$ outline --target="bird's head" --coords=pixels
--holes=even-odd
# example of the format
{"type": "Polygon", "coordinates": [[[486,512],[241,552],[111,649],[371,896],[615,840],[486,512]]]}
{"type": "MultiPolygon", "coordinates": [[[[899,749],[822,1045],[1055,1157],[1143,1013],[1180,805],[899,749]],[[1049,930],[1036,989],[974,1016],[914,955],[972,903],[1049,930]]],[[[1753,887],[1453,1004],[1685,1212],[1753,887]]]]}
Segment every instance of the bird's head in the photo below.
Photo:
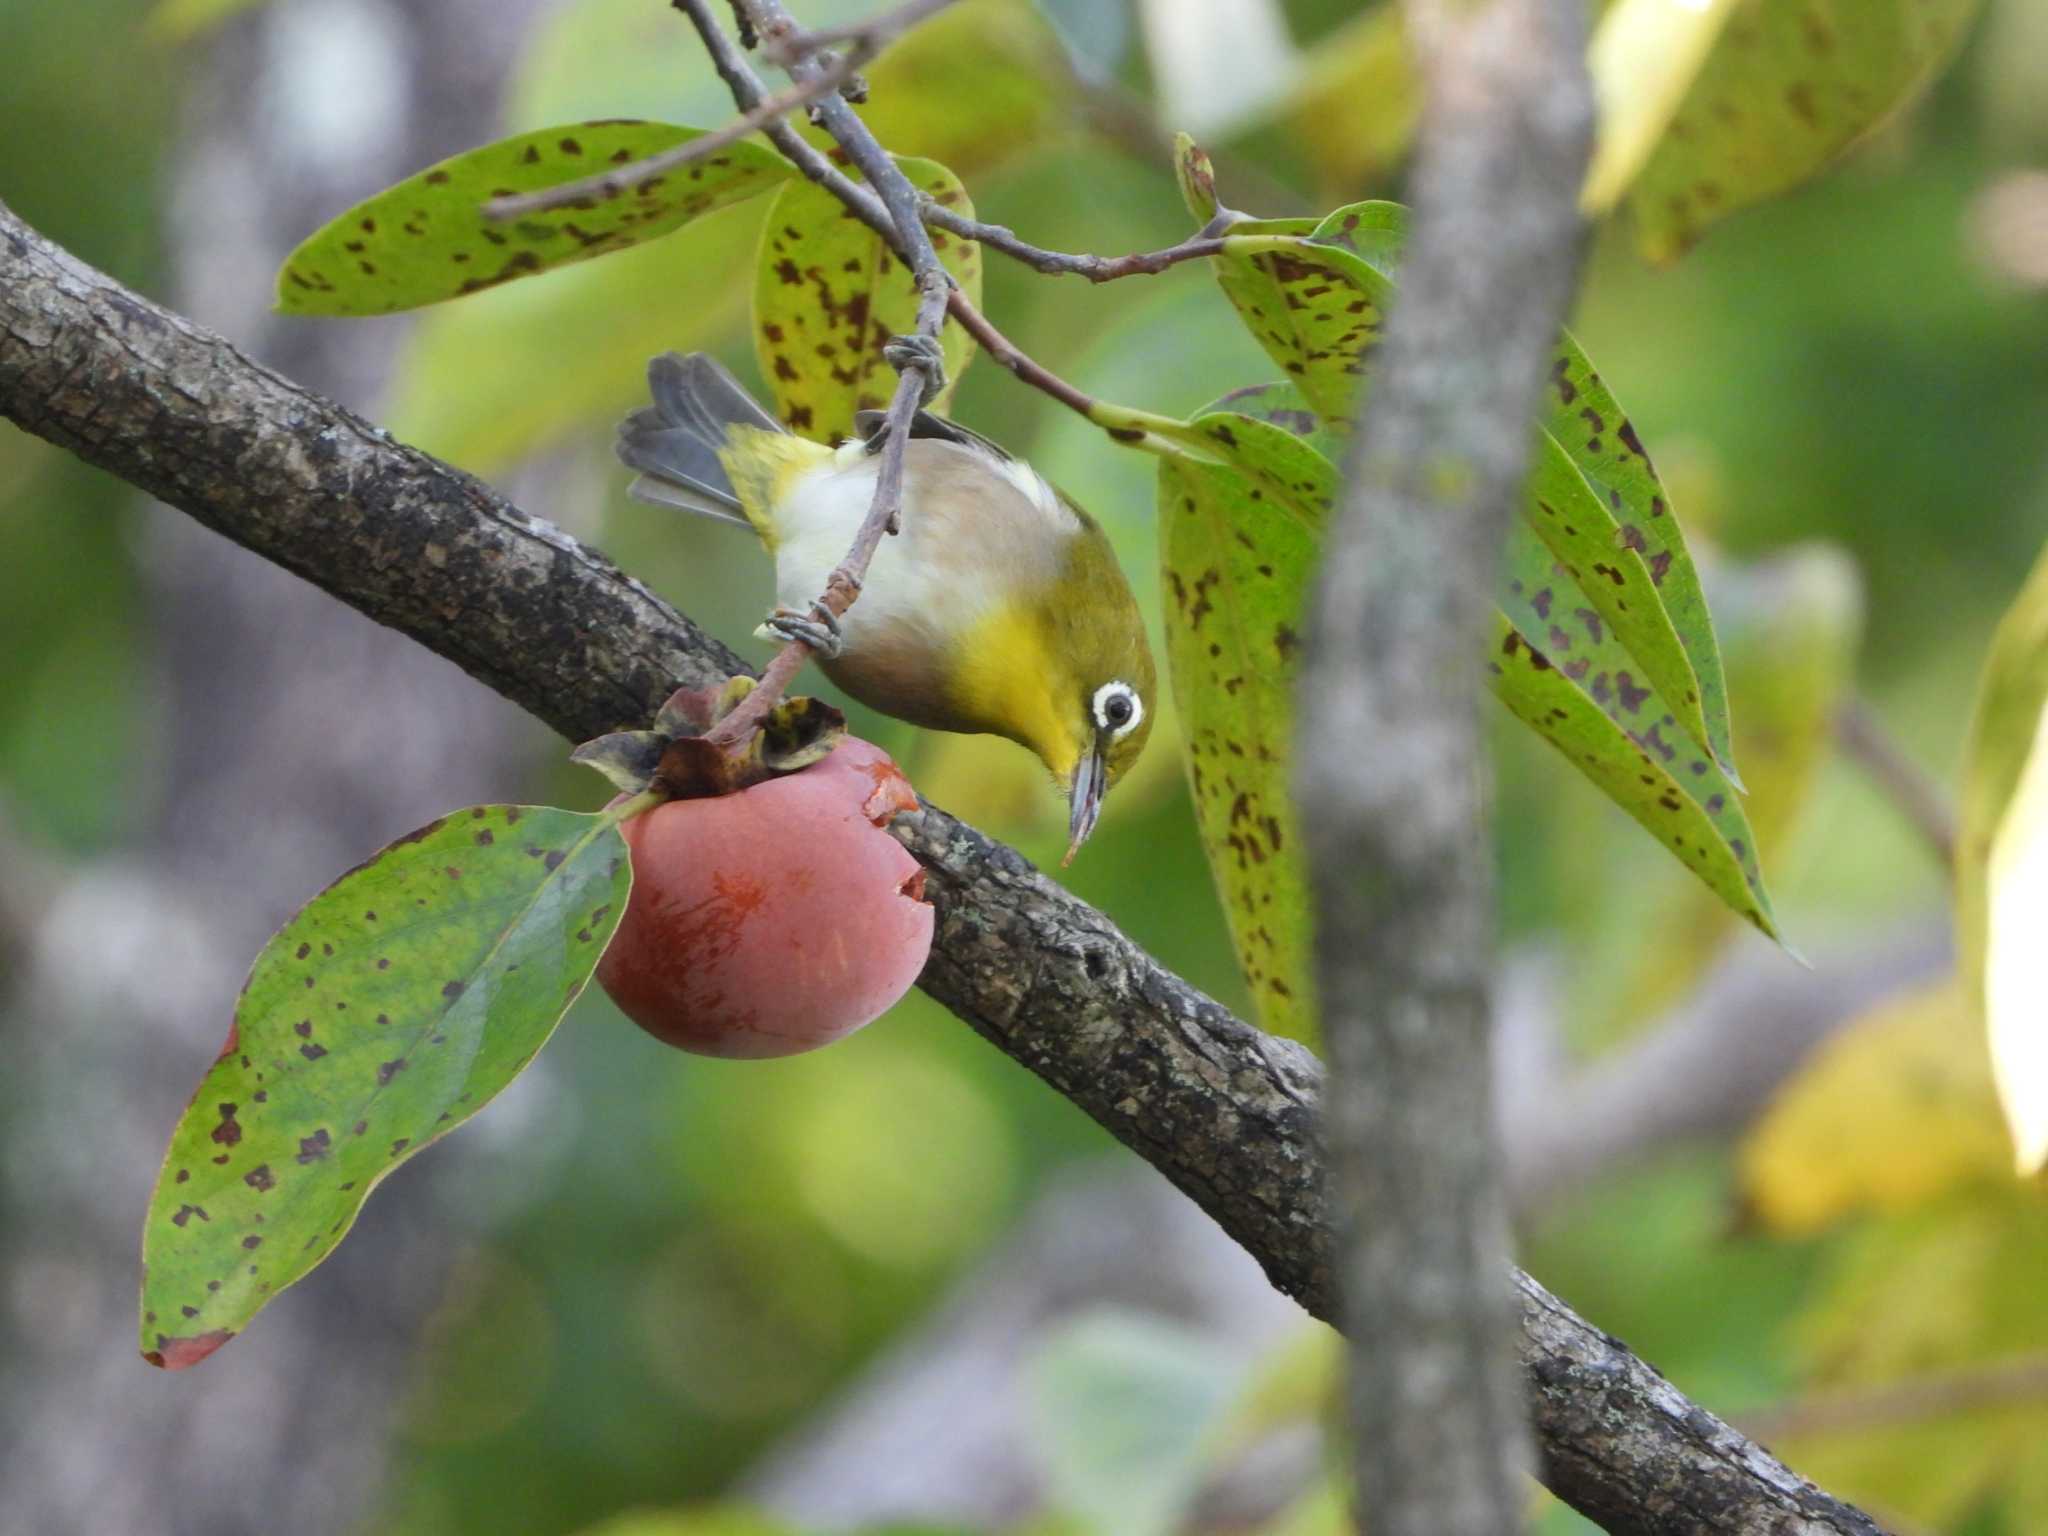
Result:
{"type": "Polygon", "coordinates": [[[1077,541],[1069,571],[1047,606],[1048,662],[1046,667],[1048,732],[1029,743],[1054,775],[1070,806],[1069,862],[1095,827],[1103,798],[1138,759],[1153,728],[1157,703],[1155,668],[1139,609],[1099,530],[1090,525],[1087,537],[1077,541]]]}

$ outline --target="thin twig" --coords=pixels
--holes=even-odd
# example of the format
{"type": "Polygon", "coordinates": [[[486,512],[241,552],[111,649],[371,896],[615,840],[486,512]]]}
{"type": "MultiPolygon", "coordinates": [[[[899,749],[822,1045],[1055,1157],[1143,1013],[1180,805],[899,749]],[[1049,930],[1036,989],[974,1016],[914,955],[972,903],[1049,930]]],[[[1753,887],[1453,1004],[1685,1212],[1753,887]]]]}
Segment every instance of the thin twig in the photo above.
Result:
{"type": "MultiPolygon", "coordinates": [[[[920,367],[904,368],[885,419],[874,498],[846,558],[831,573],[816,605],[841,618],[860,594],[866,571],[884,536],[896,533],[902,498],[903,467],[910,425],[923,398],[924,377],[920,367]]],[[[793,639],[770,660],[754,690],[709,733],[709,739],[728,748],[746,740],[780,699],[792,679],[810,657],[811,647],[805,640],[793,639]]],[[[946,285],[942,281],[928,285],[921,298],[917,334],[936,337],[945,314],[946,285]]]]}
{"type": "Polygon", "coordinates": [[[865,50],[870,56],[893,38],[952,4],[955,0],[908,0],[894,10],[864,22],[824,28],[807,29],[775,39],[763,51],[770,61],[784,67],[825,50],[846,45],[865,50]]]}
{"type": "MultiPolygon", "coordinates": [[[[712,687],[745,667],[742,659],[591,550],[473,479],[250,361],[223,338],[125,288],[44,239],[0,206],[0,415],[142,489],[449,659],[574,742],[647,718],[677,686],[712,687]]],[[[1161,966],[1098,912],[1005,847],[928,803],[890,828],[925,867],[938,922],[923,989],[1171,1179],[1263,1264],[1273,1283],[1326,1321],[1337,1317],[1320,1136],[1322,1070],[1305,1048],[1266,1036],[1161,966]]],[[[1706,1530],[1767,1529],[1788,1536],[1879,1536],[1869,1519],[1819,1491],[1686,1397],[1623,1346],[1517,1272],[1525,1386],[1542,1411],[1546,1481],[1616,1536],[1698,1536],[1706,1530]]]]}
{"type": "MultiPolygon", "coordinates": [[[[807,179],[833,195],[857,218],[881,235],[899,257],[910,260],[888,208],[870,187],[851,180],[783,120],[775,120],[763,128],[767,136],[807,179]]],[[[964,292],[955,287],[949,297],[949,312],[991,355],[1023,381],[1085,417],[1091,417],[1094,400],[1029,357],[1002,335],[982,314],[964,292]]],[[[720,75],[742,109],[751,109],[766,97],[765,87],[742,52],[711,16],[705,0],[670,0],[693,25],[720,75]]],[[[737,0],[743,17],[747,14],[747,0],[737,0]]]]}
{"type": "MultiPolygon", "coordinates": [[[[952,283],[919,216],[917,192],[852,108],[834,94],[815,93],[819,120],[863,176],[888,215],[884,234],[909,264],[921,296],[915,334],[935,343],[944,324],[952,283]]],[[[838,619],[857,601],[867,568],[882,538],[898,531],[904,458],[915,412],[939,380],[927,376],[927,364],[903,368],[878,442],[879,463],[873,500],[847,556],[832,573],[814,605],[838,619]]],[[[772,56],[782,58],[795,86],[816,87],[836,66],[817,59],[818,48],[776,0],[735,0],[735,12],[772,56]]],[[[794,638],[770,663],[753,692],[714,729],[709,739],[727,747],[745,741],[781,698],[789,682],[812,654],[810,642],[794,638]]],[[[748,69],[744,89],[714,52],[714,62],[734,91],[736,103],[752,117],[768,103],[748,69]]],[[[938,9],[943,0],[915,0],[891,14],[891,21],[906,25],[938,9]]]]}
{"type": "Polygon", "coordinates": [[[1224,242],[1212,226],[1169,248],[1117,257],[1052,251],[1029,244],[1007,227],[968,218],[927,197],[920,199],[920,211],[925,222],[996,251],[1047,275],[1077,275],[1097,284],[1136,275],[1155,275],[1181,263],[1220,254],[1224,242]]]}
{"type": "Polygon", "coordinates": [[[1836,740],[1844,755],[1857,764],[1906,821],[1911,824],[1944,867],[1953,869],[1957,838],[1957,815],[1942,787],[1907,754],[1866,699],[1856,695],[1840,708],[1835,721],[1836,740]]]}
{"type": "Polygon", "coordinates": [[[574,205],[584,205],[614,198],[648,180],[715,153],[752,134],[781,123],[788,114],[846,86],[866,63],[903,32],[952,4],[956,0],[909,0],[901,6],[860,23],[802,35],[804,56],[845,44],[846,53],[823,61],[815,72],[772,95],[759,95],[745,106],[741,116],[723,127],[665,151],[571,183],[527,193],[496,198],[483,205],[484,217],[498,223],[574,205]]]}
{"type": "Polygon", "coordinates": [[[538,191],[495,198],[482,206],[483,217],[493,222],[505,222],[570,206],[586,206],[614,198],[645,182],[720,151],[847,82],[872,55],[872,51],[857,46],[812,79],[769,96],[729,124],[664,151],[599,174],[538,191]]]}

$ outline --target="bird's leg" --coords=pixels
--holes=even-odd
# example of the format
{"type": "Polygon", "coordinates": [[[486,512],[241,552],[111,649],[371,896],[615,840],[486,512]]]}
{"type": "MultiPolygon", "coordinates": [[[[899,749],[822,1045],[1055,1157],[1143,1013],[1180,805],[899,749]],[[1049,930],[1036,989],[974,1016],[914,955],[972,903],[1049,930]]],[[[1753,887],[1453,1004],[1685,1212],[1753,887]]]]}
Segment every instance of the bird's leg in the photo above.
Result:
{"type": "Polygon", "coordinates": [[[813,602],[808,614],[779,604],[755,631],[758,638],[803,641],[823,660],[835,659],[844,648],[840,620],[821,602],[813,602]]]}
{"type": "Polygon", "coordinates": [[[883,346],[883,356],[900,374],[914,367],[920,371],[922,394],[919,402],[920,408],[928,406],[945,389],[946,377],[942,346],[937,338],[919,333],[892,336],[883,346]]]}

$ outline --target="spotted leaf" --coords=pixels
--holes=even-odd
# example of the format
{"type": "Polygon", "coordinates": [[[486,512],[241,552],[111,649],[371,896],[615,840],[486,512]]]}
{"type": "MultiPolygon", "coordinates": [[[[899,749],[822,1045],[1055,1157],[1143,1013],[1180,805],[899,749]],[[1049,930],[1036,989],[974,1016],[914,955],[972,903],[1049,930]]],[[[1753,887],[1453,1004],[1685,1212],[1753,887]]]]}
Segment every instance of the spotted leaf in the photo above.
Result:
{"type": "Polygon", "coordinates": [[[1377,264],[1398,246],[1404,215],[1398,205],[1373,201],[1341,209],[1319,222],[1306,219],[1244,220],[1232,225],[1213,263],[1219,284],[1253,335],[1322,415],[1349,420],[1366,351],[1375,343],[1394,289],[1390,276],[1377,264]]]}
{"type": "Polygon", "coordinates": [[[758,145],[741,142],[633,187],[502,224],[485,219],[482,206],[493,198],[554,187],[656,154],[700,136],[703,130],[655,122],[625,120],[578,123],[521,134],[447,159],[348,210],[303,242],[287,259],[278,277],[279,309],[293,313],[360,316],[393,312],[455,298],[671,234],[704,213],[770,191],[793,174],[786,160],[758,145]]]}
{"type": "MultiPolygon", "coordinates": [[[[1161,460],[1159,486],[1167,655],[1198,824],[1238,957],[1265,1029],[1313,1044],[1316,1033],[1309,899],[1289,781],[1293,691],[1298,664],[1302,609],[1313,580],[1327,507],[1270,493],[1265,477],[1288,477],[1294,469],[1269,452],[1280,429],[1234,413],[1227,422],[1243,460],[1263,463],[1259,477],[1238,468],[1179,459],[1161,460]]],[[[1212,412],[1195,423],[1216,425],[1212,412]]]]}
{"type": "Polygon", "coordinates": [[[1734,773],[1729,704],[1722,657],[1697,568],[1652,461],[1628,416],[1569,331],[1562,335],[1552,359],[1544,425],[1613,513],[1619,537],[1642,558],[1653,580],[1657,600],[1667,614],[1691,665],[1705,736],[1698,737],[1727,772],[1734,773]]]}
{"type": "Polygon", "coordinates": [[[1700,757],[1698,774],[1687,773],[1691,765],[1670,761],[1649,741],[1627,731],[1503,616],[1497,619],[1487,671],[1492,689],[1514,715],[1555,747],[1613,801],[1675,855],[1728,906],[1771,938],[1779,935],[1756,865],[1753,839],[1728,835],[1731,825],[1748,832],[1732,795],[1723,787],[1698,800],[1715,770],[1700,757]]]}
{"type": "MultiPolygon", "coordinates": [[[[1159,487],[1169,669],[1184,729],[1198,825],[1229,923],[1236,951],[1266,1028],[1312,1042],[1315,1030],[1309,897],[1288,790],[1297,638],[1345,448],[1345,429],[1316,413],[1294,384],[1276,383],[1235,392],[1192,420],[1185,441],[1213,452],[1215,464],[1183,454],[1162,461],[1159,487]]],[[[1724,902],[1770,934],[1774,930],[1742,804],[1720,767],[1682,728],[1634,645],[1659,653],[1658,668],[1682,685],[1692,676],[1654,601],[1617,624],[1587,590],[1595,581],[1635,598],[1654,586],[1647,569],[1563,449],[1545,433],[1524,514],[1511,531],[1498,598],[1503,609],[1489,676],[1504,702],[1650,831],[1724,902]],[[1505,667],[1499,646],[1509,636],[1522,665],[1505,667]],[[1517,624],[1557,656],[1529,647],[1517,624]],[[1571,529],[1539,529],[1575,518],[1571,529]]]]}
{"type": "MultiPolygon", "coordinates": [[[[793,181],[777,194],[765,221],[754,292],[754,328],[757,358],[780,415],[797,433],[835,443],[853,434],[856,411],[885,408],[894,392],[897,375],[882,353],[890,337],[914,331],[919,297],[909,272],[872,230],[852,216],[837,198],[807,182],[793,181]]],[[[918,190],[971,218],[973,207],[959,181],[943,165],[902,157],[897,163],[918,190]]],[[[980,246],[933,229],[932,242],[947,269],[971,299],[980,300],[980,246]]],[[[941,334],[948,386],[931,408],[942,413],[974,349],[967,333],[950,324],[941,334]]]]}
{"type": "Polygon", "coordinates": [[[603,816],[520,806],[485,806],[455,813],[400,839],[319,894],[270,941],[252,968],[225,1045],[173,1134],[145,1225],[141,1339],[145,1359],[171,1369],[196,1364],[240,1330],[271,1297],[306,1274],[338,1244],[372,1187],[395,1167],[475,1113],[525,1068],[588,980],[624,908],[631,878],[623,837],[603,816]]]}
{"type": "MultiPolygon", "coordinates": [[[[1539,439],[1532,469],[1533,510],[1549,504],[1560,515],[1539,521],[1539,530],[1556,549],[1576,529],[1582,545],[1577,554],[1559,553],[1562,563],[1605,568],[1587,586],[1591,606],[1609,626],[1622,629],[1635,657],[1634,672],[1655,679],[1682,730],[1706,747],[1723,771],[1733,774],[1731,731],[1722,661],[1695,566],[1656,471],[1631,422],[1568,332],[1553,356],[1543,427],[1555,445],[1539,439]]],[[[1335,423],[1348,425],[1355,415],[1359,383],[1383,312],[1392,297],[1406,228],[1404,209],[1393,203],[1365,202],[1337,210],[1322,220],[1245,220],[1232,225],[1216,274],[1249,328],[1289,374],[1312,408],[1335,423]]]]}
{"type": "MultiPolygon", "coordinates": [[[[1672,260],[1727,214],[1780,194],[1806,181],[1912,97],[1950,57],[1978,8],[1978,0],[1862,0],[1851,6],[1824,0],[1722,0],[1708,12],[1726,15],[1628,193],[1642,251],[1652,260],[1672,260]]],[[[1610,97],[1649,85],[1657,74],[1623,55],[1604,66],[1603,94],[1610,97]]],[[[1628,183],[1627,168],[1607,164],[1590,191],[1611,198],[1628,183]]],[[[1643,5],[1632,3],[1611,11],[1605,27],[1623,26],[1643,5]]]]}

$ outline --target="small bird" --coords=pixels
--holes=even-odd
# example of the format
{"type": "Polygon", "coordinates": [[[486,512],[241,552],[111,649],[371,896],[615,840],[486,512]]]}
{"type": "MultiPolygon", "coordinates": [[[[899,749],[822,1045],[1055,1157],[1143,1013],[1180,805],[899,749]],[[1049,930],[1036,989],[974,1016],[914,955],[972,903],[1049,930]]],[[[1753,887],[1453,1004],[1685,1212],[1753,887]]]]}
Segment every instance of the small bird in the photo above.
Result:
{"type": "Polygon", "coordinates": [[[667,353],[648,365],[653,404],[635,411],[620,425],[617,454],[637,474],[632,495],[752,529],[775,561],[777,608],[758,633],[811,640],[827,677],[854,698],[886,714],[932,730],[1000,734],[1039,756],[1069,801],[1071,859],[1096,825],[1102,799],[1141,753],[1154,719],[1155,669],[1138,607],[1101,526],[1030,467],[977,433],[920,410],[906,446],[899,536],[882,539],[856,602],[838,622],[814,605],[870,508],[878,474],[881,412],[861,412],[855,437],[836,449],[792,434],[710,356],[667,353]]]}

